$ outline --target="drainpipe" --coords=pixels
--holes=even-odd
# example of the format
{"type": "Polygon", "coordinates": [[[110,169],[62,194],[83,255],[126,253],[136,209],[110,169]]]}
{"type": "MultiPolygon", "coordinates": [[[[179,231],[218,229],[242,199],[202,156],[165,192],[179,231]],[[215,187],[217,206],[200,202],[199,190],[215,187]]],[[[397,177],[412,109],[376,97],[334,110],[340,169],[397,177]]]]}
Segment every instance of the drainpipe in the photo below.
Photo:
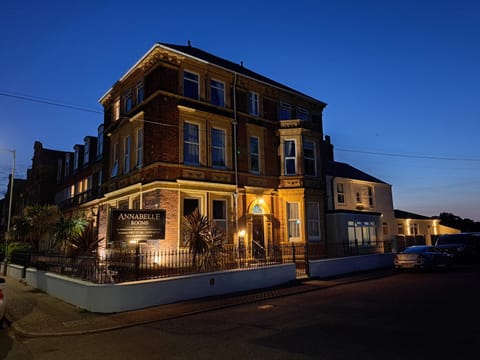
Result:
{"type": "Polygon", "coordinates": [[[233,106],[234,116],[233,127],[234,155],[234,165],[235,187],[234,199],[235,217],[235,234],[238,242],[238,161],[237,156],[238,158],[237,139],[237,113],[236,96],[237,74],[238,73],[234,72],[233,96],[233,106]]]}

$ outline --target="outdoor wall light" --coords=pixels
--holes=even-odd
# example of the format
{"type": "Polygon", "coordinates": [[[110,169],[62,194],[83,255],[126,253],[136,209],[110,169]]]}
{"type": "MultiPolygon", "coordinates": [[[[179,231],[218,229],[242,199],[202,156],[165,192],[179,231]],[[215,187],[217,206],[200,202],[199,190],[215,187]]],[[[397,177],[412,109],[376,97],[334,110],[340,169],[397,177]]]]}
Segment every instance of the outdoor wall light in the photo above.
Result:
{"type": "Polygon", "coordinates": [[[241,230],[239,233],[239,237],[243,238],[244,236],[245,238],[246,231],[245,230],[241,230]]]}

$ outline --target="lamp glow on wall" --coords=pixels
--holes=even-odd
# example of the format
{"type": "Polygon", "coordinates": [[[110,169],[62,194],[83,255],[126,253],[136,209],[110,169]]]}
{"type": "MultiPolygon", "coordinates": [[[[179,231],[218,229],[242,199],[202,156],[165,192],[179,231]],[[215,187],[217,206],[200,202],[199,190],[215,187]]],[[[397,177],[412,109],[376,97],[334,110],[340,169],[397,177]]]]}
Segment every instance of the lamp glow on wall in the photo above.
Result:
{"type": "Polygon", "coordinates": [[[13,197],[14,173],[15,173],[16,150],[2,149],[0,149],[0,151],[13,153],[12,154],[13,158],[12,167],[11,177],[10,181],[9,200],[8,214],[7,227],[7,234],[5,234],[5,240],[4,263],[4,275],[6,275],[7,269],[7,251],[8,253],[7,235],[10,231],[11,221],[12,203],[13,197]]]}

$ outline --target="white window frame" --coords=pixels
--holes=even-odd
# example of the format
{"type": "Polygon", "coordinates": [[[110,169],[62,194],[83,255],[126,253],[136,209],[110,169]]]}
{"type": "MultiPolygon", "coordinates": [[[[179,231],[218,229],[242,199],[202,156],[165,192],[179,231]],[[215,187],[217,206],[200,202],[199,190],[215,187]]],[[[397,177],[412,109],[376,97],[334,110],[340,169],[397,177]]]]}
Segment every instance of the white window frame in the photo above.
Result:
{"type": "Polygon", "coordinates": [[[200,94],[200,75],[194,72],[188,70],[184,70],[183,73],[183,95],[186,97],[191,98],[197,100],[199,100],[200,94]],[[185,86],[186,82],[193,84],[196,84],[196,96],[192,97],[186,94],[186,89],[187,87],[185,86]],[[197,78],[196,79],[190,78],[185,75],[192,75],[197,78]]]}
{"type": "Polygon", "coordinates": [[[226,166],[226,132],[224,129],[218,128],[212,128],[211,131],[211,149],[212,163],[212,167],[219,168],[225,168],[226,166]],[[217,151],[220,155],[221,154],[222,159],[222,163],[220,164],[215,164],[214,161],[215,157],[214,155],[217,151]],[[216,132],[221,133],[221,137],[223,144],[216,144],[215,141],[214,133],[218,133],[216,132]]]}
{"type": "Polygon", "coordinates": [[[185,123],[184,121],[183,142],[183,156],[184,164],[192,165],[196,165],[196,166],[200,165],[200,125],[196,123],[186,121],[185,123]],[[187,135],[185,130],[186,126],[192,126],[196,127],[197,131],[197,137],[196,142],[191,139],[187,140],[185,135],[187,135]],[[197,151],[197,155],[195,161],[190,161],[186,159],[187,149],[190,146],[196,147],[197,151]]]}
{"type": "Polygon", "coordinates": [[[301,240],[300,217],[300,204],[297,202],[287,202],[286,205],[287,228],[288,234],[288,241],[292,242],[301,240]]]}
{"type": "Polygon", "coordinates": [[[297,173],[297,147],[296,140],[294,139],[286,139],[284,142],[283,148],[284,162],[284,175],[290,176],[298,174],[297,173]],[[294,155],[290,155],[288,156],[286,155],[287,151],[287,144],[289,143],[293,143],[294,145],[294,155]],[[289,161],[293,161],[294,163],[294,172],[292,173],[288,172],[288,167],[287,165],[289,161]]]}
{"type": "Polygon", "coordinates": [[[219,80],[213,79],[211,79],[210,84],[210,102],[214,105],[224,107],[225,105],[225,82],[219,80]],[[216,93],[220,95],[222,95],[218,97],[218,103],[216,103],[215,104],[213,94],[216,93]]]}
{"type": "Polygon", "coordinates": [[[250,91],[248,94],[248,112],[250,115],[259,116],[259,94],[256,92],[250,91]]]}

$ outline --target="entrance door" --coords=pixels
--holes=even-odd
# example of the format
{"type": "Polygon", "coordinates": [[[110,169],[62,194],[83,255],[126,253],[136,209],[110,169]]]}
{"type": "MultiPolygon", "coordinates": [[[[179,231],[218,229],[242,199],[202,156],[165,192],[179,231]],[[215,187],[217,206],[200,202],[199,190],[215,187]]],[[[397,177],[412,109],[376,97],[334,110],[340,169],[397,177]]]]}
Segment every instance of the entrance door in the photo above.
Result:
{"type": "Polygon", "coordinates": [[[254,258],[265,258],[265,251],[264,228],[264,215],[254,215],[253,218],[252,227],[253,231],[252,236],[252,254],[254,258]]]}

